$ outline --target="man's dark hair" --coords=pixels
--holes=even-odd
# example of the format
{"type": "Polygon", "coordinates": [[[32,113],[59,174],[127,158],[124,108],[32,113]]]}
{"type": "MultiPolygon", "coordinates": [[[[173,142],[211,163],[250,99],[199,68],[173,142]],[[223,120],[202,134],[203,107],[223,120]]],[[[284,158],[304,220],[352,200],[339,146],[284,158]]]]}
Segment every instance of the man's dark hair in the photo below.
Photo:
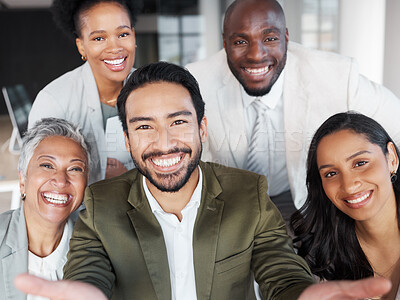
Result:
{"type": "Polygon", "coordinates": [[[153,83],[166,82],[175,83],[181,85],[189,91],[196,113],[199,126],[204,115],[204,110],[205,104],[202,98],[197,81],[187,70],[177,65],[165,62],[156,62],[144,66],[133,72],[122,89],[117,100],[117,105],[119,114],[119,118],[122,124],[124,132],[128,135],[126,116],[126,109],[125,105],[128,97],[133,91],[147,84],[153,83]]]}

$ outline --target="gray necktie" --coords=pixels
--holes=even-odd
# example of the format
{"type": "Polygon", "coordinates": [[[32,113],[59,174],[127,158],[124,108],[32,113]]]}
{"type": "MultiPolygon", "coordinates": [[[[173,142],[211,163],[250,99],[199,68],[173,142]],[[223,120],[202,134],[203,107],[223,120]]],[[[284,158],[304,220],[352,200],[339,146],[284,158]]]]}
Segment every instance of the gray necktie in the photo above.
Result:
{"type": "Polygon", "coordinates": [[[261,102],[260,98],[256,98],[251,104],[255,109],[257,114],[248,150],[247,169],[250,171],[258,173],[266,176],[268,172],[268,158],[267,154],[268,148],[268,138],[266,130],[267,126],[267,118],[266,116],[267,106],[261,102]]]}

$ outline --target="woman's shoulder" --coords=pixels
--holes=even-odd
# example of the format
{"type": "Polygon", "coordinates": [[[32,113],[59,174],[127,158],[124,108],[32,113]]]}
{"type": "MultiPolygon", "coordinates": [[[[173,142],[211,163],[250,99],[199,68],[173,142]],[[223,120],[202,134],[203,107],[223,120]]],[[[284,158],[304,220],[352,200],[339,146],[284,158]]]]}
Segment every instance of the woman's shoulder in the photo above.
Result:
{"type": "Polygon", "coordinates": [[[1,215],[0,213],[0,245],[1,245],[5,235],[7,232],[10,226],[10,223],[15,221],[16,222],[18,221],[21,211],[21,207],[14,210],[10,210],[2,213],[1,215]]]}

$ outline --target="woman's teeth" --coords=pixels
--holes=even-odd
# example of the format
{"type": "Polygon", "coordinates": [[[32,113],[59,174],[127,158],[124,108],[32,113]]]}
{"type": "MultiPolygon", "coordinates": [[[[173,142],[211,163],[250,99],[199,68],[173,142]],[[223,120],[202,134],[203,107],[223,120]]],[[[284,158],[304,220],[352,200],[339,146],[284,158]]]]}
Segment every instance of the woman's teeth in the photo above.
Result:
{"type": "Polygon", "coordinates": [[[104,60],[105,63],[113,65],[118,65],[123,63],[125,59],[126,58],[120,58],[122,59],[108,60],[104,60]]]}
{"type": "Polygon", "coordinates": [[[371,192],[369,192],[369,193],[362,196],[356,199],[352,200],[344,200],[347,202],[351,204],[356,204],[361,202],[368,198],[370,196],[371,192]]]}
{"type": "Polygon", "coordinates": [[[43,196],[48,202],[55,204],[63,204],[67,203],[68,199],[68,195],[66,194],[62,194],[48,193],[44,193],[43,196]]]}

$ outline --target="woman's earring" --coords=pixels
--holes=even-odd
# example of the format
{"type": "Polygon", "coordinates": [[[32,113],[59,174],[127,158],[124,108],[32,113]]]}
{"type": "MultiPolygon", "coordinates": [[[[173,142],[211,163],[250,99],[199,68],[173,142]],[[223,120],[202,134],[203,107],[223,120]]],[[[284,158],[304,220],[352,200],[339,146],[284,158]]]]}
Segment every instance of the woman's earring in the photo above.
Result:
{"type": "Polygon", "coordinates": [[[397,173],[396,172],[392,172],[391,175],[390,179],[391,177],[391,181],[392,183],[396,182],[397,178],[397,173]]]}
{"type": "Polygon", "coordinates": [[[26,197],[26,193],[22,193],[21,196],[21,200],[24,201],[25,201],[26,197]]]}
{"type": "Polygon", "coordinates": [[[82,55],[81,58],[84,62],[85,61],[87,60],[87,57],[82,55]]]}

